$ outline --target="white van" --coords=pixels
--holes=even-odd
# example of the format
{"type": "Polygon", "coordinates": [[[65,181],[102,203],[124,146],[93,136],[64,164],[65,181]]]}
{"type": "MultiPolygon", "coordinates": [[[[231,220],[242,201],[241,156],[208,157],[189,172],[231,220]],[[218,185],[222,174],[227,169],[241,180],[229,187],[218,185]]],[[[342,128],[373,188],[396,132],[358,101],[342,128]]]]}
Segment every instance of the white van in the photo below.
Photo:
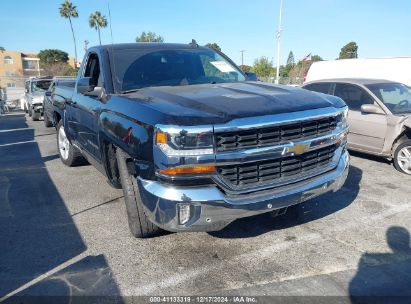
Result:
{"type": "Polygon", "coordinates": [[[411,57],[392,57],[390,58],[377,58],[355,59],[348,59],[314,62],[311,66],[305,78],[305,83],[308,82],[327,79],[344,78],[360,78],[383,79],[402,83],[410,87],[411,87],[411,57]]]}

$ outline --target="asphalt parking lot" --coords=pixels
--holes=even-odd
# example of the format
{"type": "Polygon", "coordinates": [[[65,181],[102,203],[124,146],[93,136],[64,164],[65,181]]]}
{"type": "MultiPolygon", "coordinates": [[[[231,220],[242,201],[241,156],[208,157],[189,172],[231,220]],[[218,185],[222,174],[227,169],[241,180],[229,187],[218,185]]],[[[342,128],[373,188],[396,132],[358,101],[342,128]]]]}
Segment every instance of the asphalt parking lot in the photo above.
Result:
{"type": "Polygon", "coordinates": [[[411,250],[410,246],[411,216],[411,177],[397,172],[388,161],[357,154],[352,156],[348,180],[340,191],[317,198],[303,205],[297,212],[276,218],[265,215],[239,220],[219,233],[172,233],[150,239],[134,239],[129,233],[122,191],[111,188],[101,174],[90,165],[76,168],[65,167],[58,158],[54,128],[45,128],[42,122],[31,122],[23,113],[0,117],[0,298],[12,300],[13,296],[32,295],[108,295],[121,297],[144,295],[280,295],[339,296],[362,295],[411,295],[411,250]]]}

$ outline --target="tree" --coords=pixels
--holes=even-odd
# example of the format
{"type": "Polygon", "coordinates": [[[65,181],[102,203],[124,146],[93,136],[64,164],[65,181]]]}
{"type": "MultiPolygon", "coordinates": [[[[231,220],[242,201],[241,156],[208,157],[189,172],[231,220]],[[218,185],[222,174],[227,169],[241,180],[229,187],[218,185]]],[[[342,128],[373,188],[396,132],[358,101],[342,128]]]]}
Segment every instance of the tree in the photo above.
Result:
{"type": "Polygon", "coordinates": [[[252,67],[247,65],[240,65],[239,68],[245,73],[252,72],[252,67]]]}
{"type": "Polygon", "coordinates": [[[207,47],[215,50],[221,52],[221,47],[216,43],[207,43],[205,46],[207,47]]]}
{"type": "Polygon", "coordinates": [[[69,60],[68,53],[65,52],[57,49],[44,49],[46,50],[41,50],[38,55],[41,64],[46,65],[53,64],[58,62],[65,63],[69,60]]]}
{"type": "Polygon", "coordinates": [[[342,47],[338,59],[345,59],[358,58],[358,45],[355,43],[357,42],[351,42],[342,47]]]}
{"type": "Polygon", "coordinates": [[[292,78],[304,78],[304,77],[307,73],[310,67],[314,62],[323,60],[321,56],[317,55],[312,55],[310,61],[305,61],[301,60],[291,68],[287,75],[292,78]]]}
{"type": "Polygon", "coordinates": [[[42,73],[46,75],[55,76],[75,76],[77,72],[73,67],[66,63],[62,62],[58,62],[54,63],[45,65],[42,66],[42,73]]]}
{"type": "Polygon", "coordinates": [[[255,73],[256,73],[258,77],[269,77],[273,75],[274,75],[275,70],[272,64],[273,63],[269,61],[267,57],[262,57],[260,58],[255,60],[254,62],[253,69],[255,73]]]}
{"type": "Polygon", "coordinates": [[[91,14],[89,18],[89,25],[91,28],[95,28],[98,31],[99,43],[101,46],[101,40],[100,29],[103,28],[107,27],[108,23],[106,17],[99,12],[100,11],[96,11],[96,12],[91,14]]]}
{"type": "Polygon", "coordinates": [[[143,31],[140,36],[136,37],[136,42],[157,42],[161,43],[164,42],[164,38],[162,36],[158,35],[155,33],[150,31],[146,33],[147,32],[143,31]]]}
{"type": "Polygon", "coordinates": [[[3,52],[5,51],[5,48],[4,47],[0,47],[0,51],[3,52]]]}
{"type": "Polygon", "coordinates": [[[74,32],[72,24],[71,18],[77,18],[78,16],[78,12],[76,6],[73,5],[70,0],[65,0],[61,5],[59,9],[60,13],[60,16],[69,20],[70,25],[72,33],[74,45],[75,55],[75,67],[77,67],[78,57],[77,59],[77,54],[76,41],[74,32]]]}
{"type": "Polygon", "coordinates": [[[291,51],[290,50],[287,61],[287,66],[291,67],[295,65],[295,61],[293,52],[291,51]]]}

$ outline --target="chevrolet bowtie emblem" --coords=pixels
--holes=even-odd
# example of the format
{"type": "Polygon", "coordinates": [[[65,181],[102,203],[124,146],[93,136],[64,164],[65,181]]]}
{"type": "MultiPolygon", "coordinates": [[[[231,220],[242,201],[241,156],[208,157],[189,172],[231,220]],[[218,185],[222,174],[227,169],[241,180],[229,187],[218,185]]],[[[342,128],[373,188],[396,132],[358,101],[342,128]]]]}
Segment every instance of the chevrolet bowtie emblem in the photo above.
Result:
{"type": "Polygon", "coordinates": [[[287,152],[297,154],[302,154],[306,152],[310,149],[310,145],[306,144],[295,144],[294,146],[287,149],[287,152]]]}

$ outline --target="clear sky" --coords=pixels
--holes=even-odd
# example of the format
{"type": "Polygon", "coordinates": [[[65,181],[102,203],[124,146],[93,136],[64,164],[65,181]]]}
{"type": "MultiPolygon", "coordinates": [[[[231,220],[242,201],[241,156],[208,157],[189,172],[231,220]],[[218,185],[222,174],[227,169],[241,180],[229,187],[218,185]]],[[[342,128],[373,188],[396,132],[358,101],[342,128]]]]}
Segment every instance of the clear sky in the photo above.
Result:
{"type": "MultiPolygon", "coordinates": [[[[79,10],[79,18],[73,20],[80,59],[83,55],[84,39],[90,41],[90,45],[99,44],[96,31],[88,27],[88,18],[91,13],[99,9],[108,18],[107,2],[110,2],[114,42],[134,42],[136,37],[143,31],[153,31],[163,36],[166,42],[177,42],[188,43],[194,37],[200,45],[216,41],[224,52],[237,63],[241,64],[241,50],[245,50],[243,63],[251,65],[256,58],[263,56],[273,59],[276,55],[276,44],[275,37],[278,25],[279,0],[89,0],[72,0],[79,10]]],[[[281,63],[285,62],[291,49],[294,53],[296,61],[311,53],[320,55],[325,59],[336,59],[342,46],[351,41],[356,41],[359,46],[359,57],[411,56],[411,0],[284,0],[282,41],[281,46],[281,63]]],[[[49,48],[61,49],[74,55],[73,43],[68,21],[59,16],[58,7],[63,0],[38,0],[34,1],[12,0],[3,0],[1,4],[0,31],[0,45],[8,50],[33,51],[49,48]]],[[[102,30],[102,42],[106,44],[111,43],[109,27],[102,30]]]]}

